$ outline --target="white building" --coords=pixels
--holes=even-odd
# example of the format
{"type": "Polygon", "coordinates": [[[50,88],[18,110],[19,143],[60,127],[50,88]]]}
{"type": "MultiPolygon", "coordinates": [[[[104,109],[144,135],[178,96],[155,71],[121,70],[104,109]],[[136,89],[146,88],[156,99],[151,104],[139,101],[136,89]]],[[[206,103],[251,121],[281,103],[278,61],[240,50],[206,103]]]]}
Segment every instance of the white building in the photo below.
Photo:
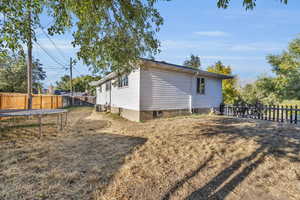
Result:
{"type": "Polygon", "coordinates": [[[222,80],[232,78],[232,76],[228,76],[205,71],[158,61],[143,59],[141,66],[127,75],[118,76],[116,73],[112,72],[100,80],[92,83],[97,86],[97,98],[96,103],[99,110],[107,109],[114,113],[118,113],[123,117],[134,121],[138,121],[161,117],[192,113],[193,112],[208,112],[212,108],[218,108],[222,102],[222,80]]]}

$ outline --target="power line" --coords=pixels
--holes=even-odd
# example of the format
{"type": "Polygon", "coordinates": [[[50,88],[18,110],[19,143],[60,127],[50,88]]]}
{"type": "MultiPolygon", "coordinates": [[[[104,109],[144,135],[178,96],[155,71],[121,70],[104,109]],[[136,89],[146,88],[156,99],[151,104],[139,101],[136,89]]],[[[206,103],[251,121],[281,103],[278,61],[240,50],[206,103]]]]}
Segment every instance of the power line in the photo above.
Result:
{"type": "Polygon", "coordinates": [[[75,70],[76,71],[80,74],[80,73],[75,67],[74,65],[73,67],[75,70]]]}
{"type": "Polygon", "coordinates": [[[55,62],[59,65],[63,67],[63,69],[66,69],[65,67],[67,66],[65,65],[64,65],[59,62],[48,52],[47,51],[44,47],[40,46],[42,45],[38,43],[40,42],[36,41],[35,42],[48,56],[55,62]]]}
{"type": "Polygon", "coordinates": [[[64,54],[58,46],[57,48],[57,45],[55,43],[44,29],[40,24],[40,28],[44,34],[49,40],[52,44],[57,50],[61,56],[65,59],[67,59],[64,54]]]}
{"type": "Polygon", "coordinates": [[[47,67],[51,68],[62,69],[57,66],[53,65],[54,66],[50,65],[43,65],[43,67],[47,67]]]}

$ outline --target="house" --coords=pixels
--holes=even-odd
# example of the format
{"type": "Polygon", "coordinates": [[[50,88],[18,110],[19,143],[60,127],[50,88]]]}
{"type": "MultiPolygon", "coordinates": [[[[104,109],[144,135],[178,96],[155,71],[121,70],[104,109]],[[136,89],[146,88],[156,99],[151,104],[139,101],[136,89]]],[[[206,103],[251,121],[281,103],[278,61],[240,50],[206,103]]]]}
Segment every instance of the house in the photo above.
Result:
{"type": "Polygon", "coordinates": [[[113,72],[98,81],[93,82],[92,85],[96,86],[96,108],[100,111],[108,110],[113,113],[117,113],[123,117],[133,121],[139,121],[151,119],[158,117],[162,117],[193,113],[209,112],[211,108],[218,108],[222,102],[222,79],[232,79],[233,77],[191,68],[159,61],[145,59],[141,59],[140,67],[137,68],[130,73],[119,76],[113,72]]]}

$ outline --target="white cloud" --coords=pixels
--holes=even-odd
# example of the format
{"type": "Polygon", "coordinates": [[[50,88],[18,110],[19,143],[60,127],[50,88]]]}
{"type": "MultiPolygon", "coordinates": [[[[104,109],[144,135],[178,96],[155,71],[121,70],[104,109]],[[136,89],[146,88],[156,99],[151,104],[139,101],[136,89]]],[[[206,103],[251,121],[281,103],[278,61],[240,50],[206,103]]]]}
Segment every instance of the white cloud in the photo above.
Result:
{"type": "Polygon", "coordinates": [[[224,49],[226,46],[226,44],[221,42],[211,41],[200,41],[202,42],[191,40],[165,40],[161,41],[162,46],[162,50],[168,50],[187,49],[200,50],[217,49],[224,49]]]}
{"type": "Polygon", "coordinates": [[[215,37],[223,37],[228,36],[231,34],[221,31],[198,31],[200,32],[196,32],[194,33],[200,36],[215,37]]]}
{"type": "Polygon", "coordinates": [[[250,43],[246,44],[238,44],[232,45],[229,49],[229,50],[236,51],[268,51],[276,51],[281,50],[285,47],[281,44],[265,43],[250,43]]]}

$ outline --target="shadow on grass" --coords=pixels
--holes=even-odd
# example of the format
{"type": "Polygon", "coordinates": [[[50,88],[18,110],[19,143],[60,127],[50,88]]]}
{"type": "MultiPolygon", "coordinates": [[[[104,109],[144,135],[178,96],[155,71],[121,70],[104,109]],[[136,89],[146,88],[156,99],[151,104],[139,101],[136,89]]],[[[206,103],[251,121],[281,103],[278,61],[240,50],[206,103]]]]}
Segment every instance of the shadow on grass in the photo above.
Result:
{"type": "MultiPolygon", "coordinates": [[[[264,162],[264,158],[269,155],[279,158],[286,158],[293,162],[299,162],[300,144],[300,134],[294,130],[288,131],[288,127],[274,127],[274,124],[270,123],[265,123],[264,125],[254,122],[249,122],[248,125],[239,126],[237,124],[242,122],[238,119],[232,118],[216,118],[211,120],[213,121],[212,125],[202,124],[200,123],[193,128],[200,131],[197,134],[189,136],[195,139],[200,138],[200,136],[213,137],[219,137],[219,135],[226,136],[225,142],[229,144],[234,140],[238,138],[249,139],[254,139],[259,146],[256,150],[249,155],[241,159],[237,160],[228,167],[224,169],[202,187],[196,190],[186,197],[186,200],[197,200],[216,199],[220,200],[224,199],[241,183],[261,164],[264,162]]],[[[164,195],[163,200],[169,199],[170,195],[180,188],[185,182],[199,173],[203,167],[203,164],[198,169],[193,172],[192,175],[174,184],[174,187],[164,195]]],[[[210,161],[208,159],[205,164],[210,161]]]]}
{"type": "MultiPolygon", "coordinates": [[[[20,129],[25,128],[23,129],[35,128],[39,127],[39,124],[37,123],[29,123],[25,124],[27,122],[24,122],[24,124],[17,124],[10,125],[6,124],[6,125],[0,127],[0,134],[3,133],[7,133],[15,129],[20,129]]],[[[56,123],[43,123],[42,126],[49,126],[56,125],[56,123]]]]}
{"type": "Polygon", "coordinates": [[[213,156],[212,154],[208,159],[204,161],[204,163],[199,166],[196,170],[191,173],[187,175],[182,179],[176,182],[172,188],[168,190],[168,191],[164,196],[162,199],[163,200],[168,200],[173,193],[177,190],[186,182],[198,174],[201,170],[207,166],[208,162],[212,160],[213,156]]]}
{"type": "Polygon", "coordinates": [[[257,150],[250,155],[242,159],[237,160],[231,165],[223,170],[217,175],[202,187],[195,191],[190,194],[186,199],[189,200],[195,200],[218,199],[223,199],[234,190],[236,186],[237,186],[254,170],[258,167],[258,165],[262,163],[264,158],[266,154],[264,153],[260,154],[264,148],[262,148],[257,150]],[[248,163],[244,169],[239,173],[232,178],[230,178],[244,163],[248,163]],[[219,187],[225,183],[226,181],[227,183],[219,189],[219,187]],[[229,183],[227,181],[230,179],[229,183]]]}
{"type": "Polygon", "coordinates": [[[36,146],[30,149],[17,149],[6,152],[5,148],[0,151],[0,160],[4,160],[3,166],[7,166],[12,169],[22,166],[23,171],[15,176],[11,176],[4,174],[6,178],[1,180],[0,186],[2,193],[0,190],[0,199],[18,199],[22,198],[31,199],[39,199],[36,195],[41,196],[45,199],[92,199],[93,192],[98,191],[103,191],[109,183],[111,179],[121,166],[124,164],[126,156],[132,154],[134,150],[144,144],[147,140],[146,138],[127,136],[116,134],[101,132],[101,127],[107,127],[107,121],[95,120],[96,121],[87,120],[80,120],[71,130],[73,135],[68,137],[50,142],[48,146],[36,146]],[[16,156],[19,161],[15,164],[16,156]],[[29,190],[25,188],[34,188],[29,190]]]}

